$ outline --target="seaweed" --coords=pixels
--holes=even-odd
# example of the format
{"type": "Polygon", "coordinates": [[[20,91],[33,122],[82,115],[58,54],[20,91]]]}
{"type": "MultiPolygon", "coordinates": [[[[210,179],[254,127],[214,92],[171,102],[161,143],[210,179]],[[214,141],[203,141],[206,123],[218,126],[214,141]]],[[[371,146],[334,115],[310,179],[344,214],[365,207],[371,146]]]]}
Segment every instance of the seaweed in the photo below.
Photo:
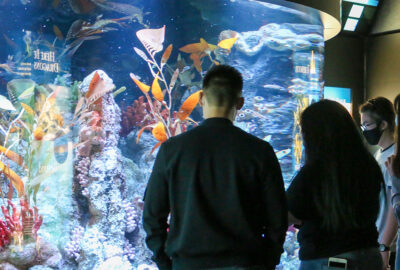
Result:
{"type": "Polygon", "coordinates": [[[189,117],[191,113],[198,103],[200,91],[196,92],[185,101],[179,111],[172,111],[173,100],[172,95],[174,88],[180,72],[178,67],[174,72],[168,84],[164,72],[164,68],[171,54],[173,48],[172,44],[167,47],[164,52],[159,63],[155,59],[156,54],[162,51],[165,37],[165,25],[161,28],[157,29],[145,29],[139,30],[136,34],[148,54],[138,48],[134,47],[135,52],[147,63],[150,71],[154,79],[151,87],[141,82],[135,74],[131,73],[130,77],[142,92],[146,99],[149,108],[150,124],[145,126],[138,132],[137,143],[139,142],[140,137],[144,130],[151,130],[158,143],[153,148],[151,153],[165,141],[169,138],[185,131],[188,125],[192,123],[198,124],[189,117]],[[152,98],[149,93],[151,91],[152,98]]]}

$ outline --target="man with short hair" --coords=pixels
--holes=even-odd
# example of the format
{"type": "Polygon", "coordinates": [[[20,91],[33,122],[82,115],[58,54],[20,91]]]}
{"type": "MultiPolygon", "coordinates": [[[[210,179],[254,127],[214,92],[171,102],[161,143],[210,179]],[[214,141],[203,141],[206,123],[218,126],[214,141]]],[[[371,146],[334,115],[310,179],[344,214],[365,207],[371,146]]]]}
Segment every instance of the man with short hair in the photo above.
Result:
{"type": "Polygon", "coordinates": [[[378,145],[379,148],[375,154],[375,157],[381,168],[385,181],[380,198],[380,209],[376,225],[378,229],[379,235],[378,241],[380,245],[380,249],[385,269],[386,268],[390,268],[389,264],[390,254],[390,248],[395,238],[397,229],[398,227],[391,204],[391,189],[392,187],[391,178],[385,165],[388,158],[394,154],[395,148],[394,134],[395,126],[395,111],[391,101],[383,97],[378,97],[369,100],[360,107],[361,123],[364,137],[370,145],[378,145]]]}
{"type": "Polygon", "coordinates": [[[204,121],[200,126],[168,140],[160,147],[146,191],[143,218],[144,228],[147,234],[146,242],[154,254],[153,259],[160,269],[190,270],[195,269],[274,269],[279,262],[288,222],[287,217],[287,206],[280,166],[272,148],[268,143],[253,136],[236,127],[232,123],[238,110],[242,108],[244,101],[242,94],[243,79],[239,72],[230,66],[220,65],[212,68],[206,75],[203,81],[203,91],[200,96],[200,104],[203,108],[204,121]],[[170,213],[170,222],[168,226],[167,219],[170,213]]]}

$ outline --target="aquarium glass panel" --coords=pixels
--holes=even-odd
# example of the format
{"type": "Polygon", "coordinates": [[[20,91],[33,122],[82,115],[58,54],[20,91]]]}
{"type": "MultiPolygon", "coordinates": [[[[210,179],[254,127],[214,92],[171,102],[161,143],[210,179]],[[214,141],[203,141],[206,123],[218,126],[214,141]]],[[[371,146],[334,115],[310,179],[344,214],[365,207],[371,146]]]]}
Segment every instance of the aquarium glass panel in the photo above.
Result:
{"type": "MultiPolygon", "coordinates": [[[[196,127],[202,120],[202,112],[198,102],[204,75],[212,66],[226,64],[236,67],[243,75],[245,106],[238,112],[234,125],[270,143],[280,161],[286,188],[303,160],[302,140],[299,128],[299,116],[304,108],[321,98],[323,86],[322,72],[324,47],[323,28],[319,14],[316,10],[279,0],[258,1],[248,0],[0,0],[0,145],[0,204],[3,210],[0,214],[0,267],[13,266],[19,269],[156,269],[151,260],[151,254],[146,247],[141,219],[144,192],[159,146],[169,138],[196,127]]],[[[294,229],[289,231],[281,262],[276,269],[294,269],[298,268],[296,233],[294,229]]]]}

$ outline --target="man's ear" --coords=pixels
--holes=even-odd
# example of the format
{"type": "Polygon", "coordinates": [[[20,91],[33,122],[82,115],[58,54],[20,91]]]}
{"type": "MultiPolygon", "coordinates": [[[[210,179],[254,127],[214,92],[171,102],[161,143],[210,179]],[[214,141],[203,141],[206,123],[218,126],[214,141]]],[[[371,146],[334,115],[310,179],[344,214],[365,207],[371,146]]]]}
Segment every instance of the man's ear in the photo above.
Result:
{"type": "Polygon", "coordinates": [[[379,130],[384,130],[388,128],[388,124],[387,121],[383,120],[382,121],[379,128],[381,129],[379,130]]]}
{"type": "Polygon", "coordinates": [[[205,97],[204,92],[202,89],[199,94],[199,104],[202,108],[204,106],[204,102],[206,101],[204,101],[205,97]]]}
{"type": "Polygon", "coordinates": [[[244,97],[240,97],[238,100],[236,107],[237,110],[240,110],[244,105],[244,97]]]}

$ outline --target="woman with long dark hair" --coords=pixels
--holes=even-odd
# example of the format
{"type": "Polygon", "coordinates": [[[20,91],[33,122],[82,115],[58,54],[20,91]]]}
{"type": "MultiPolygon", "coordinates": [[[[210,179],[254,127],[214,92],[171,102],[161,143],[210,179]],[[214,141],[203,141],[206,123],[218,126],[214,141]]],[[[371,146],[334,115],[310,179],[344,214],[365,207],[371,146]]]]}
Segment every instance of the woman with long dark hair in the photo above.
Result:
{"type": "Polygon", "coordinates": [[[289,217],[293,223],[301,224],[298,236],[300,247],[301,270],[325,269],[329,262],[343,265],[347,264],[347,269],[372,270],[382,269],[382,261],[378,248],[377,239],[378,235],[375,223],[379,208],[379,194],[383,177],[378,164],[365,147],[361,135],[347,110],[337,102],[327,100],[323,100],[309,106],[302,114],[300,121],[305,150],[305,164],[294,179],[287,192],[289,211],[289,217]]]}

